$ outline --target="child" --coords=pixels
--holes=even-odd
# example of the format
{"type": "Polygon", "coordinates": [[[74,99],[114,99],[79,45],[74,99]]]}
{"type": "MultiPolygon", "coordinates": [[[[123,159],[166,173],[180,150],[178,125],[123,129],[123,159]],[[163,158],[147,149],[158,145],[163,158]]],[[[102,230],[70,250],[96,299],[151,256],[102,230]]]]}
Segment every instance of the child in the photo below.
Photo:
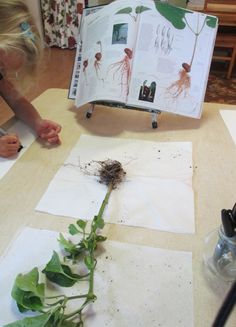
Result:
{"type": "MultiPolygon", "coordinates": [[[[39,35],[34,26],[27,6],[20,0],[0,0],[0,94],[14,112],[17,117],[33,129],[41,139],[51,144],[59,144],[60,140],[58,135],[62,127],[54,122],[43,119],[31,103],[26,100],[19,92],[10,80],[9,76],[12,74],[23,74],[23,77],[31,76],[35,72],[39,61],[41,50],[39,35]]],[[[20,141],[17,135],[9,134],[0,137],[0,157],[10,157],[16,155],[20,146],[20,141]]]]}

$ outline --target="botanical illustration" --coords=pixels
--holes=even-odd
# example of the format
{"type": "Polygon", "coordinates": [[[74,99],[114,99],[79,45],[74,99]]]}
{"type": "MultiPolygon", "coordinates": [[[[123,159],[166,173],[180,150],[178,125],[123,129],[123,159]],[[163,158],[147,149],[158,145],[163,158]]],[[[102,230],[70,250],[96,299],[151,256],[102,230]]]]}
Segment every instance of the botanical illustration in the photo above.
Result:
{"type": "Polygon", "coordinates": [[[126,95],[128,95],[128,90],[129,82],[131,75],[131,61],[133,57],[133,53],[132,49],[126,48],[124,50],[125,56],[119,61],[115,63],[110,65],[108,68],[108,73],[112,71],[113,77],[113,79],[118,79],[120,82],[121,88],[121,92],[125,91],[126,95]]]}
{"type": "Polygon", "coordinates": [[[94,67],[96,72],[96,77],[97,75],[98,79],[101,79],[100,74],[99,76],[101,63],[102,57],[102,44],[100,40],[95,43],[100,47],[99,51],[95,53],[94,67]]]}
{"type": "Polygon", "coordinates": [[[161,26],[159,23],[156,28],[156,35],[154,43],[155,51],[158,52],[159,50],[166,55],[170,54],[173,48],[174,35],[170,28],[171,27],[161,26]]]}
{"type": "Polygon", "coordinates": [[[115,13],[118,14],[128,14],[136,23],[138,15],[145,11],[150,10],[150,8],[143,6],[138,6],[134,9],[134,13],[132,7],[127,7],[122,9],[115,13]]]}
{"type": "Polygon", "coordinates": [[[86,59],[84,60],[83,61],[83,71],[85,79],[86,84],[88,84],[87,79],[87,69],[89,62],[89,61],[90,60],[86,59]]]}
{"type": "Polygon", "coordinates": [[[195,31],[186,18],[186,14],[193,14],[191,11],[181,8],[171,6],[171,11],[170,9],[170,5],[161,3],[159,2],[155,2],[155,5],[158,12],[169,21],[170,21],[175,28],[181,30],[187,28],[191,31],[195,38],[194,45],[192,53],[192,57],[189,60],[189,62],[183,62],[181,70],[179,72],[179,76],[178,80],[172,83],[167,89],[173,98],[178,98],[182,94],[186,96],[191,85],[191,76],[188,74],[191,72],[191,68],[193,63],[198,40],[199,36],[202,32],[206,24],[209,28],[215,28],[216,24],[216,17],[206,16],[200,27],[199,22],[199,15],[198,18],[198,23],[195,31]]]}
{"type": "MultiPolygon", "coordinates": [[[[121,93],[125,92],[125,95],[128,95],[129,91],[129,82],[131,75],[131,61],[133,57],[133,49],[125,48],[124,50],[125,56],[120,60],[119,61],[112,64],[108,67],[108,72],[106,73],[112,73],[113,77],[113,79],[120,81],[121,89],[121,93]]],[[[129,15],[136,23],[138,15],[145,11],[150,10],[150,8],[143,6],[137,6],[136,8],[128,7],[122,9],[117,12],[116,11],[116,15],[122,14],[126,14],[129,15]]],[[[117,33],[119,36],[120,32],[117,27],[113,26],[113,40],[114,38],[114,33],[115,31],[115,36],[117,39],[117,33]]],[[[127,26],[125,26],[126,30],[126,36],[127,34],[127,26]]],[[[124,41],[126,39],[120,39],[124,41]]],[[[127,40],[127,35],[126,38],[127,40]]]]}

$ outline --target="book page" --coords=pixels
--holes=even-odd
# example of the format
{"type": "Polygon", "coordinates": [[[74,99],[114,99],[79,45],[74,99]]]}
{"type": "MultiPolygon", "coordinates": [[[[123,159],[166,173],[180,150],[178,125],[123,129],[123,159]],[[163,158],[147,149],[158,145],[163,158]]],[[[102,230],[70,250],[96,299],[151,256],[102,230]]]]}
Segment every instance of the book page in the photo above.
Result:
{"type": "Polygon", "coordinates": [[[97,12],[93,14],[83,18],[82,31],[82,54],[81,71],[78,83],[78,93],[76,97],[76,106],[80,106],[89,102],[100,100],[110,100],[125,103],[127,99],[128,89],[128,84],[130,76],[132,61],[132,53],[136,40],[137,19],[138,15],[134,9],[140,4],[140,0],[134,1],[120,0],[106,6],[97,12]]]}
{"type": "MultiPolygon", "coordinates": [[[[81,39],[81,38],[83,27],[83,20],[81,20],[81,23],[79,29],[80,31],[79,36],[77,40],[77,44],[76,53],[73,66],[72,73],[71,81],[68,94],[68,98],[71,99],[76,99],[77,90],[78,86],[78,82],[81,69],[82,44],[81,39]]],[[[84,17],[94,13],[102,9],[104,7],[102,6],[98,6],[96,7],[88,8],[84,8],[83,11],[83,15],[84,17]]]]}
{"type": "Polygon", "coordinates": [[[146,0],[141,2],[152,9],[140,14],[139,29],[134,57],[132,75],[129,92],[128,105],[161,110],[196,118],[200,118],[202,105],[204,98],[217,28],[217,20],[215,17],[172,6],[166,3],[159,3],[146,0]]]}

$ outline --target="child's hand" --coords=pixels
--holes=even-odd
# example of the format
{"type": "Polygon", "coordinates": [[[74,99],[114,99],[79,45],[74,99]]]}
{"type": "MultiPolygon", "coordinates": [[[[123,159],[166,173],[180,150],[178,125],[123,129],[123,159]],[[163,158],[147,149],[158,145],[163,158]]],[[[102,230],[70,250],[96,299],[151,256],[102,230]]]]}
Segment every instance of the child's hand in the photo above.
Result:
{"type": "Polygon", "coordinates": [[[41,119],[37,121],[36,126],[36,132],[38,133],[39,137],[51,144],[60,144],[59,133],[61,130],[61,126],[53,121],[41,119]]]}
{"type": "Polygon", "coordinates": [[[20,146],[20,142],[16,134],[9,134],[8,135],[2,136],[0,138],[0,156],[5,158],[10,157],[17,155],[20,146]]]}

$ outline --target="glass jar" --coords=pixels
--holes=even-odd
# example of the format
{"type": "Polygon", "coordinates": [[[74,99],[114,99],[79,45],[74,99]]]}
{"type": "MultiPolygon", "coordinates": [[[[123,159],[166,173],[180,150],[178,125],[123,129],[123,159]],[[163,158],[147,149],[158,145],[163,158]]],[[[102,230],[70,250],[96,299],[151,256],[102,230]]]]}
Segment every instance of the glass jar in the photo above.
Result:
{"type": "Polygon", "coordinates": [[[227,237],[224,232],[223,226],[219,226],[221,227],[209,233],[205,239],[205,245],[203,258],[206,266],[211,272],[219,277],[225,281],[230,282],[236,280],[236,236],[231,237],[227,237]]]}

